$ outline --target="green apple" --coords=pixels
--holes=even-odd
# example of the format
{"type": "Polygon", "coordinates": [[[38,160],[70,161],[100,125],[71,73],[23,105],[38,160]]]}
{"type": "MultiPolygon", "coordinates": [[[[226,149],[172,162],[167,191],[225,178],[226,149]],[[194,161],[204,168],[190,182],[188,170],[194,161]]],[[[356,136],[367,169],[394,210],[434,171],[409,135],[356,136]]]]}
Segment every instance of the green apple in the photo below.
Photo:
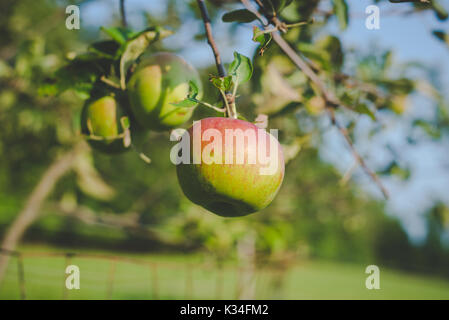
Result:
{"type": "Polygon", "coordinates": [[[90,98],[85,104],[81,116],[81,127],[82,133],[88,137],[88,142],[93,148],[106,153],[119,153],[130,149],[124,146],[123,139],[118,136],[124,132],[120,120],[120,119],[125,116],[114,97],[109,95],[105,95],[98,98],[90,98]]]}
{"type": "MultiPolygon", "coordinates": [[[[237,119],[217,117],[218,118],[206,118],[196,122],[181,138],[181,142],[187,137],[189,154],[188,160],[177,164],[177,175],[181,188],[186,196],[193,202],[220,216],[229,217],[244,216],[262,210],[270,204],[276,195],[283,181],[285,166],[281,146],[275,137],[251,123],[237,119]],[[259,143],[265,143],[265,147],[261,148],[259,143]],[[271,170],[267,170],[270,165],[271,170]]],[[[182,153],[187,150],[180,149],[177,156],[182,157],[182,153]]]]}
{"type": "Polygon", "coordinates": [[[189,120],[193,112],[193,108],[176,107],[171,103],[176,103],[183,100],[188,96],[189,90],[189,82],[192,81],[199,87],[200,91],[198,97],[200,100],[202,94],[200,77],[198,73],[193,67],[180,57],[171,53],[159,53],[149,56],[143,56],[129,80],[127,84],[127,88],[131,109],[139,123],[146,128],[158,131],[165,130],[179,126],[189,120]]]}

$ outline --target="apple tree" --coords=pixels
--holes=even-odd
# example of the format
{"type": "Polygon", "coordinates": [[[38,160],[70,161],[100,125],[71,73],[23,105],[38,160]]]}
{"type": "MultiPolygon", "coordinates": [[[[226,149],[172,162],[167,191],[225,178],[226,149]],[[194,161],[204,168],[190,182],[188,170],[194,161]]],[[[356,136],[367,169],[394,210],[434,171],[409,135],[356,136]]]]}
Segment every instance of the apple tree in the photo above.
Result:
{"type": "MultiPolygon", "coordinates": [[[[362,246],[372,244],[382,231],[375,235],[365,234],[366,226],[387,220],[395,228],[397,223],[377,214],[382,211],[382,203],[355,196],[354,185],[347,185],[356,170],[361,171],[385,199],[390,195],[381,177],[395,176],[406,181],[410,175],[408,163],[394,158],[373,168],[359,151],[358,142],[370,143],[357,135],[360,124],[370,120],[370,138],[374,139],[384,131],[384,117],[402,119],[414,95],[425,95],[433,102],[436,112],[434,119],[406,118],[410,123],[410,144],[419,143],[419,139],[443,139],[447,134],[449,116],[446,98],[422,65],[395,63],[394,52],[386,50],[365,53],[347,50],[338,35],[330,35],[325,28],[336,21],[341,31],[350,23],[349,0],[321,1],[257,0],[225,1],[188,1],[189,14],[202,24],[201,32],[189,35],[192,41],[209,45],[214,57],[207,70],[196,70],[186,59],[165,49],[162,40],[173,36],[183,23],[177,1],[169,1],[167,19],[148,16],[149,25],[142,30],[133,30],[126,14],[126,1],[122,0],[120,25],[101,27],[101,40],[96,39],[88,45],[64,29],[44,38],[45,26],[34,25],[35,35],[31,24],[18,23],[16,29],[8,27],[1,40],[7,49],[1,51],[0,76],[4,90],[1,95],[2,107],[31,104],[36,107],[15,108],[14,115],[2,123],[4,130],[2,145],[10,151],[3,167],[9,170],[10,180],[27,181],[26,193],[32,193],[22,211],[6,233],[3,247],[13,249],[26,229],[37,219],[48,197],[55,205],[45,210],[62,212],[79,217],[80,208],[90,207],[94,212],[111,211],[127,217],[135,211],[142,213],[124,228],[130,238],[149,238],[155,243],[188,249],[205,248],[220,259],[230,255],[237,242],[249,235],[255,236],[257,249],[270,254],[303,249],[312,255],[350,257],[352,252],[363,252],[362,246]],[[262,138],[277,146],[279,165],[274,175],[262,178],[254,171],[260,163],[231,166],[216,164],[171,164],[169,155],[173,144],[169,139],[172,130],[181,127],[194,131],[194,120],[220,132],[234,128],[265,131],[262,138]],[[247,41],[258,46],[252,56],[245,56],[235,47],[233,60],[223,61],[213,22],[218,19],[228,24],[232,31],[242,25],[252,29],[252,36],[247,41]],[[355,165],[339,178],[330,167],[319,162],[316,149],[322,147],[324,133],[332,127],[346,144],[343,151],[353,157],[355,165]],[[10,170],[18,162],[44,176],[41,180],[28,181],[21,171],[10,170]],[[20,44],[15,42],[17,35],[27,29],[20,44]],[[279,129],[279,137],[269,135],[269,129],[279,129]],[[21,144],[28,140],[29,149],[24,151],[21,144]],[[421,73],[417,78],[409,75],[417,70],[421,73]],[[412,136],[416,129],[425,135],[412,136]],[[66,175],[73,168],[74,176],[66,175]]],[[[438,1],[391,5],[407,5],[413,14],[432,10],[440,21],[447,19],[447,13],[438,1]]],[[[8,4],[1,14],[22,21],[29,1],[8,4]]],[[[448,36],[443,30],[434,30],[433,36],[448,44],[448,36]]],[[[252,148],[243,150],[243,159],[249,159],[252,148]]],[[[60,13],[43,7],[41,16],[48,12],[60,13]]],[[[125,220],[110,220],[122,227],[125,220]]]]}

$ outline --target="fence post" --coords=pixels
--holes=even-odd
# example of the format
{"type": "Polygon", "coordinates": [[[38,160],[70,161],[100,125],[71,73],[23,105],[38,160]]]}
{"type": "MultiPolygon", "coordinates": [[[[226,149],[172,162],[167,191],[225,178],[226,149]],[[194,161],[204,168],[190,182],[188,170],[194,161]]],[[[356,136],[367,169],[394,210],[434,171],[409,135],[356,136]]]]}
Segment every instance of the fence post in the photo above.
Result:
{"type": "Polygon", "coordinates": [[[152,292],[153,300],[157,300],[158,298],[158,286],[157,271],[157,267],[156,263],[152,263],[150,267],[151,274],[152,280],[152,292]]]}
{"type": "Polygon", "coordinates": [[[223,284],[223,267],[221,266],[219,266],[218,275],[217,274],[216,285],[216,299],[218,300],[222,298],[223,284]]]}
{"type": "Polygon", "coordinates": [[[116,266],[116,259],[113,259],[111,262],[109,276],[108,280],[108,284],[106,296],[106,299],[109,300],[111,299],[113,290],[113,284],[115,276],[116,266]]]}
{"type": "Polygon", "coordinates": [[[26,300],[26,296],[25,281],[24,269],[23,258],[21,254],[22,253],[16,253],[18,272],[18,278],[19,282],[20,296],[21,300],[26,300]]]}
{"type": "Polygon", "coordinates": [[[188,262],[186,265],[186,285],[185,290],[186,290],[185,294],[185,298],[188,299],[192,299],[193,285],[192,268],[190,264],[188,262]]]}

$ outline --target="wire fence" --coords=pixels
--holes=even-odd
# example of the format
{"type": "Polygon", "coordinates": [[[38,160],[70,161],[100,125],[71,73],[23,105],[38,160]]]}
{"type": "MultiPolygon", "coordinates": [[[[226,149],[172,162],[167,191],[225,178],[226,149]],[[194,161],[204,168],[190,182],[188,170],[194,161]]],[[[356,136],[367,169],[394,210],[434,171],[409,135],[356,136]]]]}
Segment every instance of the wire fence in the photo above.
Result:
{"type": "Polygon", "coordinates": [[[210,262],[196,262],[184,261],[179,257],[172,261],[163,261],[115,255],[92,253],[58,252],[23,252],[0,249],[0,253],[12,256],[4,280],[0,284],[0,299],[267,299],[286,298],[283,294],[283,285],[289,268],[280,268],[231,265],[220,266],[210,262]],[[76,290],[68,288],[66,284],[67,277],[66,268],[71,265],[79,266],[80,288],[76,290]]]}

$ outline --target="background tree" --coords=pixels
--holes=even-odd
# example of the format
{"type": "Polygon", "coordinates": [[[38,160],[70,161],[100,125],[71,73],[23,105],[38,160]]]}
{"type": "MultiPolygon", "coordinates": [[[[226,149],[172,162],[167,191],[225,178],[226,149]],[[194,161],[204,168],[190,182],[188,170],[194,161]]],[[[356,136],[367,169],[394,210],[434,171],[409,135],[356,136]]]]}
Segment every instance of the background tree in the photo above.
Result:
{"type": "MultiPolygon", "coordinates": [[[[403,268],[410,268],[447,274],[446,209],[441,203],[428,217],[426,242],[419,247],[410,241],[398,220],[385,215],[382,201],[374,200],[354,183],[348,182],[362,167],[378,188],[387,194],[381,178],[394,176],[406,181],[412,173],[406,161],[397,156],[375,167],[369,166],[354,145],[370,142],[358,135],[358,125],[371,118],[371,139],[382,133],[384,116],[394,118],[409,126],[409,144],[418,144],[420,139],[442,141],[447,138],[448,118],[447,98],[425,65],[395,63],[394,52],[378,49],[368,54],[345,49],[337,35],[326,33],[326,27],[336,20],[343,31],[350,22],[349,1],[335,0],[330,5],[322,1],[206,1],[211,21],[222,19],[235,23],[252,24],[254,37],[246,41],[260,44],[253,57],[254,74],[250,82],[239,87],[238,111],[251,122],[260,114],[269,115],[269,128],[280,128],[280,139],[289,161],[284,184],[274,203],[266,210],[242,220],[220,220],[187,201],[177,184],[174,167],[169,161],[170,145],[167,132],[151,132],[144,140],[140,150],[152,159],[150,166],[133,153],[110,156],[83,147],[79,121],[83,101],[88,99],[92,84],[104,75],[91,68],[66,69],[65,65],[90,48],[89,44],[118,30],[114,28],[100,36],[97,30],[83,29],[73,32],[63,28],[67,3],[44,1],[37,4],[33,1],[2,1],[0,13],[0,87],[0,126],[2,130],[0,142],[0,223],[6,249],[13,249],[27,227],[32,226],[24,238],[29,241],[46,241],[63,245],[103,247],[132,250],[204,250],[221,261],[235,255],[236,243],[253,230],[257,252],[277,258],[293,251],[301,256],[356,261],[377,261],[403,268]],[[341,151],[352,155],[356,164],[342,178],[331,165],[321,163],[317,150],[323,147],[325,131],[335,125],[350,148],[341,151]],[[436,111],[432,119],[404,116],[404,112],[417,95],[429,96],[436,111]],[[416,128],[427,135],[416,137],[416,128]],[[60,81],[54,83],[55,71],[60,81]]],[[[192,17],[202,23],[197,1],[190,1],[187,7],[177,1],[169,1],[164,18],[143,11],[150,27],[159,26],[177,31],[192,17]]],[[[200,71],[205,90],[203,100],[220,106],[220,94],[209,82],[209,74],[220,75],[211,59],[210,67],[200,71]]],[[[410,15],[434,10],[437,19],[448,19],[444,7],[435,0],[429,3],[395,4],[391,6],[407,6],[410,15]]],[[[219,115],[213,109],[197,107],[193,119],[219,115]]],[[[166,50],[164,41],[154,41],[149,48],[150,52],[166,50]]],[[[197,34],[191,32],[188,36],[191,41],[207,41],[201,28],[197,34]]],[[[447,42],[446,32],[435,29],[432,36],[447,42]]],[[[118,13],[114,25],[121,26],[122,20],[118,13]]]]}

